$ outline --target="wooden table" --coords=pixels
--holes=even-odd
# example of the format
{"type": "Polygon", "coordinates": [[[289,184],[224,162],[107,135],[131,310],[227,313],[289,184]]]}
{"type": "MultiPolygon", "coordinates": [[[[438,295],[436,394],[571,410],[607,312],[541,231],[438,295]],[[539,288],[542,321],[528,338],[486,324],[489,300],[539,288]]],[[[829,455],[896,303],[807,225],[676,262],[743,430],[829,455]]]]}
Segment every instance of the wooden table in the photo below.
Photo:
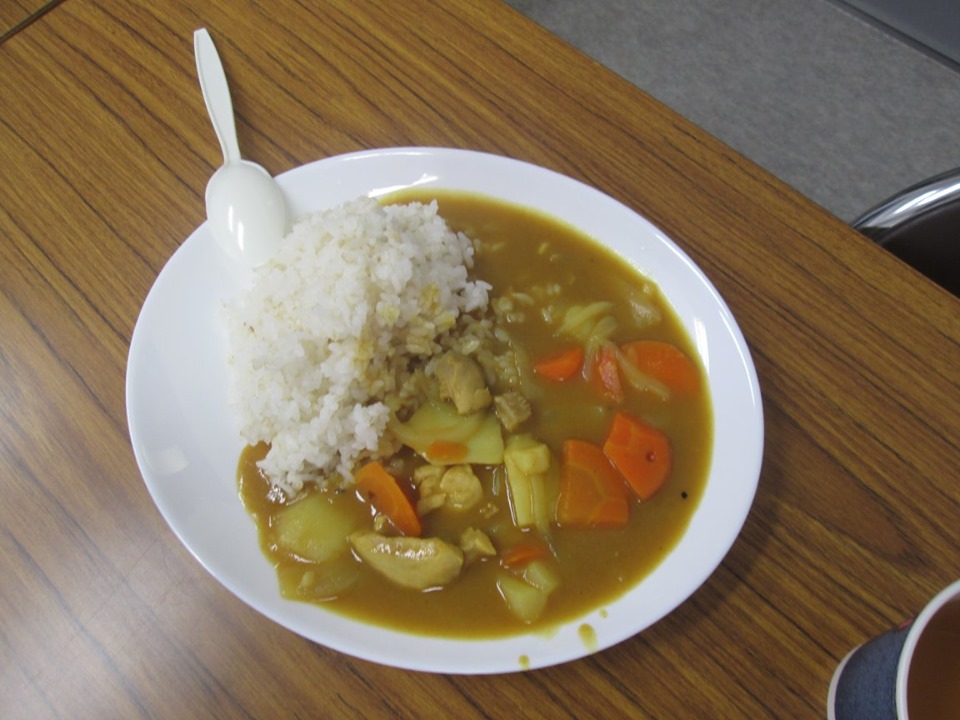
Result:
{"type": "Polygon", "coordinates": [[[63,1],[64,0],[3,0],[0,4],[0,43],[18,32],[63,1]]]}
{"type": "Polygon", "coordinates": [[[960,303],[742,157],[548,33],[494,0],[374,2],[68,0],[0,44],[0,718],[401,717],[822,717],[829,677],[846,650],[914,613],[939,588],[960,575],[960,303]],[[255,613],[215,582],[174,538],[150,500],[129,447],[124,406],[125,356],[141,303],[167,258],[204,218],[203,187],[221,159],[197,88],[191,32],[205,25],[217,41],[235,95],[241,148],[275,173],[332,154],[381,146],[430,145],[479,149],[535,162],[587,182],[641,212],[680,244],[714,281],[737,317],[753,352],[763,390],[767,440],[759,493],[741,536],[717,572],[679,609],[637,637],[588,659],[534,672],[487,677],[429,675],[376,666],[307,642],[255,613]]]}

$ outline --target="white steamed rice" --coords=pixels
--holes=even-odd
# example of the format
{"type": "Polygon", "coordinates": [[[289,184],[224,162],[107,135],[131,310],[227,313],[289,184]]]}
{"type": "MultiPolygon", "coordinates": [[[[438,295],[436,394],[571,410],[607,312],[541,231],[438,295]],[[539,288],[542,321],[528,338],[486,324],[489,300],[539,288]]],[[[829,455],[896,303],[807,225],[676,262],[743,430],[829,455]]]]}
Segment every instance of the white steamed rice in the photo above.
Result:
{"type": "Polygon", "coordinates": [[[436,203],[383,206],[368,197],[300,219],[269,263],[255,271],[252,288],[225,308],[230,354],[232,398],[246,443],[270,442],[272,448],[260,466],[274,485],[291,495],[299,490],[304,481],[338,475],[348,481],[358,460],[379,454],[382,435],[392,413],[402,402],[404,386],[416,361],[433,355],[462,314],[487,307],[489,285],[468,279],[474,249],[466,235],[452,232],[437,212],[436,203]]]}

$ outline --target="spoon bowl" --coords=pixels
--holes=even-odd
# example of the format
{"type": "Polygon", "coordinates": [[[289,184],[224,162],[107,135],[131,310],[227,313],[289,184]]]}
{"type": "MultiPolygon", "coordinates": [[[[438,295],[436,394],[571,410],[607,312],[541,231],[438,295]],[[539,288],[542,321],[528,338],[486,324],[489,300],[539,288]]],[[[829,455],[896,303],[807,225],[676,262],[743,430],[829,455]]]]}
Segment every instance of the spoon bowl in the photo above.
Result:
{"type": "Polygon", "coordinates": [[[204,100],[224,156],[224,164],[212,176],[206,188],[206,207],[208,224],[217,243],[234,260],[250,266],[261,265],[271,257],[287,229],[287,209],[283,193],[274,178],[261,166],[241,158],[238,145],[232,101],[221,61],[207,29],[199,29],[193,34],[198,75],[204,100]]]}
{"type": "Polygon", "coordinates": [[[207,217],[214,236],[223,249],[235,260],[254,266],[261,265],[269,259],[286,230],[286,211],[284,197],[277,183],[264,168],[245,159],[226,163],[215,172],[208,183],[205,196],[207,217]]]}

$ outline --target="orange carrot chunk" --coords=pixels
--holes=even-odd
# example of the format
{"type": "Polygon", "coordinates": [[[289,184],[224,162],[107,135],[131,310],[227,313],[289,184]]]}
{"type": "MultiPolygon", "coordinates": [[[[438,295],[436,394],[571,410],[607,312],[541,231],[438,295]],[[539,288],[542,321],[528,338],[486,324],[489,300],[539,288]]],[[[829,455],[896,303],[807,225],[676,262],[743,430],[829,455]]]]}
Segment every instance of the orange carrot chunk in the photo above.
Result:
{"type": "Polygon", "coordinates": [[[619,370],[615,346],[604,344],[599,347],[595,357],[595,371],[594,375],[597,379],[605,396],[617,404],[624,401],[624,393],[619,370]]]}
{"type": "Polygon", "coordinates": [[[429,461],[439,463],[460,462],[468,455],[468,449],[467,445],[461,442],[447,441],[434,441],[429,444],[426,449],[425,454],[429,461]]]}
{"type": "Polygon", "coordinates": [[[653,496],[666,482],[672,469],[672,449],[668,438],[662,431],[634,417],[619,411],[615,416],[610,431],[603,447],[603,452],[627,481],[639,499],[646,500],[653,496]]]}
{"type": "Polygon", "coordinates": [[[557,508],[557,520],[561,526],[584,527],[620,527],[628,521],[630,509],[629,492],[623,480],[599,447],[589,442],[571,439],[564,442],[562,452],[560,490],[557,508]]]}
{"type": "Polygon", "coordinates": [[[355,475],[356,486],[363,497],[369,501],[374,508],[388,518],[399,531],[408,536],[421,536],[422,526],[413,504],[396,478],[386,471],[379,462],[374,461],[360,468],[355,475]]]}
{"type": "Polygon", "coordinates": [[[700,383],[699,372],[694,362],[684,353],[675,346],[666,342],[650,340],[643,340],[625,344],[620,348],[625,357],[639,369],[663,383],[672,391],[679,394],[694,394],[699,391],[700,383]]]}
{"type": "Polygon", "coordinates": [[[534,364],[534,372],[545,379],[562,382],[570,379],[579,373],[582,367],[584,358],[584,349],[580,346],[576,346],[534,364]]]}
{"type": "Polygon", "coordinates": [[[534,561],[550,557],[551,553],[549,548],[544,542],[525,541],[508,549],[501,554],[501,562],[502,566],[509,569],[522,567],[534,561]]]}

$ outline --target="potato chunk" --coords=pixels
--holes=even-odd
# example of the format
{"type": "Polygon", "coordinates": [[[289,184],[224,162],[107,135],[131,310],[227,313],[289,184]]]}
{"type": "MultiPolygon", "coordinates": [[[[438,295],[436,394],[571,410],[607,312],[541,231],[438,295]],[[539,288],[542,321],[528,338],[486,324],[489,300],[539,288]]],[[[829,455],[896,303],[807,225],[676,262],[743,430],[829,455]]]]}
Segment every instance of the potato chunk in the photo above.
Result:
{"type": "Polygon", "coordinates": [[[554,519],[554,510],[556,499],[552,486],[548,481],[548,475],[551,469],[551,453],[546,445],[535,440],[529,435],[516,435],[509,437],[504,454],[511,511],[515,524],[519,527],[527,527],[536,526],[543,534],[548,534],[550,525],[554,519]]]}
{"type": "Polygon", "coordinates": [[[411,448],[435,465],[472,464],[495,465],[503,461],[503,439],[499,422],[493,413],[479,412],[467,416],[459,415],[455,407],[449,402],[428,402],[421,406],[405,423],[397,421],[391,422],[390,431],[399,441],[411,448]],[[447,450],[439,455],[435,452],[438,445],[447,445],[447,450]],[[459,449],[459,453],[449,453],[450,448],[459,449]]]}
{"type": "Polygon", "coordinates": [[[402,587],[417,590],[423,590],[446,585],[458,576],[463,564],[463,552],[457,547],[438,538],[398,537],[387,537],[371,531],[360,531],[350,534],[349,541],[360,559],[389,580],[402,587]]]}
{"type": "Polygon", "coordinates": [[[512,613],[523,622],[528,624],[534,622],[542,613],[546,606],[550,594],[508,573],[499,573],[497,581],[497,588],[512,613]]]}
{"type": "Polygon", "coordinates": [[[286,507],[278,513],[274,526],[275,542],[280,549],[308,561],[320,563],[329,561],[340,555],[347,553],[348,547],[346,538],[357,526],[355,521],[351,516],[340,513],[332,503],[320,494],[312,494],[286,507]]]}

